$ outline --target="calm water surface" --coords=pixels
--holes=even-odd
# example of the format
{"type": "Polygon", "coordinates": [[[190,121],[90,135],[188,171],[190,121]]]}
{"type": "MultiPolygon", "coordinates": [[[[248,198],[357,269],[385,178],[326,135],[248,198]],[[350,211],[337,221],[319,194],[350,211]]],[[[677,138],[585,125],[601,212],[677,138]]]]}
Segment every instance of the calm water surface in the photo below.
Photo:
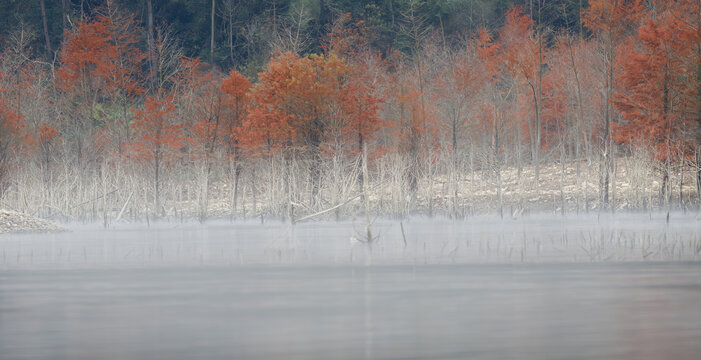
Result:
{"type": "Polygon", "coordinates": [[[0,241],[0,359],[578,359],[701,359],[701,263],[696,251],[698,223],[693,216],[663,229],[654,221],[636,225],[632,217],[604,223],[590,219],[562,222],[543,218],[508,222],[452,223],[448,221],[414,221],[405,223],[406,246],[397,223],[386,222],[375,225],[382,240],[372,248],[351,245],[348,238],[361,228],[351,223],[310,223],[291,228],[283,224],[163,224],[156,227],[124,226],[107,230],[78,226],[69,234],[3,236],[0,241]]]}

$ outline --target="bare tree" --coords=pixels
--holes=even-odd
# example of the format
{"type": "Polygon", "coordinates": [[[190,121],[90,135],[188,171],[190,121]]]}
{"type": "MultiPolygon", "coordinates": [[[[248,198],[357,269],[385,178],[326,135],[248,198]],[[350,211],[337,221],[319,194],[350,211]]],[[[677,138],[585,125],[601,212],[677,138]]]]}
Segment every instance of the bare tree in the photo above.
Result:
{"type": "Polygon", "coordinates": [[[216,0],[211,0],[211,21],[210,54],[210,63],[214,65],[215,38],[215,12],[216,0]]]}
{"type": "Polygon", "coordinates": [[[289,16],[283,19],[281,29],[273,34],[272,48],[284,52],[288,51],[293,53],[300,54],[307,50],[310,46],[311,38],[307,30],[309,24],[311,19],[305,10],[303,1],[299,5],[291,8],[289,16]]]}
{"type": "Polygon", "coordinates": [[[182,48],[171,31],[166,26],[160,26],[155,29],[153,50],[154,72],[154,86],[157,88],[166,88],[172,85],[175,77],[181,70],[182,66],[181,61],[183,54],[182,48]]]}
{"type": "Polygon", "coordinates": [[[223,0],[219,9],[219,16],[225,21],[227,28],[227,36],[230,60],[233,62],[234,58],[234,36],[235,14],[239,11],[240,5],[240,1],[236,0],[223,0]]]}
{"type": "Polygon", "coordinates": [[[427,151],[428,149],[428,143],[425,137],[427,132],[425,94],[424,64],[420,52],[424,42],[429,37],[431,29],[428,25],[426,16],[419,13],[422,3],[418,1],[412,0],[406,10],[401,12],[402,20],[400,24],[400,33],[408,39],[410,50],[413,56],[413,67],[416,73],[415,75],[418,81],[420,109],[423,134],[423,140],[420,135],[415,133],[416,129],[412,125],[410,138],[409,155],[411,165],[407,170],[408,183],[412,201],[413,204],[416,200],[416,193],[418,189],[418,175],[420,171],[419,156],[419,143],[422,139],[427,151]]]}
{"type": "Polygon", "coordinates": [[[148,52],[148,57],[150,74],[149,75],[151,85],[153,86],[154,81],[153,81],[155,73],[155,61],[154,57],[155,53],[154,35],[153,16],[153,11],[152,0],[146,0],[147,14],[147,30],[148,52]]]}

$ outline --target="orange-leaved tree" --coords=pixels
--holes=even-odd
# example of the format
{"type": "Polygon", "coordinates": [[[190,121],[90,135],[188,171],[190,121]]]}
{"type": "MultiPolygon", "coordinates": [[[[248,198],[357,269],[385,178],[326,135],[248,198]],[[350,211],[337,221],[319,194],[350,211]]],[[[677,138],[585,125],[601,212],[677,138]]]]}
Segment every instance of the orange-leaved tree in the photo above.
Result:
{"type": "Polygon", "coordinates": [[[221,137],[226,147],[227,155],[237,157],[240,150],[238,133],[247,114],[250,100],[250,95],[249,91],[252,85],[249,79],[236,70],[232,70],[227,77],[222,80],[220,88],[224,95],[224,107],[225,113],[223,117],[222,135],[221,137]]]}
{"type": "Polygon", "coordinates": [[[620,68],[617,78],[621,89],[614,94],[614,105],[622,113],[623,121],[616,127],[615,140],[627,143],[643,142],[654,149],[656,158],[666,163],[663,172],[663,194],[667,183],[670,158],[676,155],[690,154],[696,141],[694,132],[700,130],[699,115],[700,64],[701,34],[699,24],[699,16],[701,9],[698,1],[687,0],[668,4],[655,14],[647,16],[637,30],[637,41],[628,43],[620,49],[621,54],[617,57],[620,68]]]}
{"type": "Polygon", "coordinates": [[[371,70],[375,66],[383,61],[378,56],[366,55],[367,62],[363,63],[352,64],[348,69],[348,77],[344,83],[339,95],[341,115],[343,119],[343,133],[349,142],[351,152],[356,154],[362,152],[365,145],[373,140],[376,133],[384,124],[378,113],[384,98],[377,86],[381,75],[371,70]]]}
{"type": "Polygon", "coordinates": [[[489,88],[490,97],[492,110],[486,111],[486,104],[480,104],[481,109],[478,113],[478,124],[492,144],[495,155],[498,151],[499,145],[499,131],[500,127],[498,122],[500,110],[498,108],[500,103],[504,101],[499,95],[497,89],[500,88],[499,83],[503,80],[505,73],[509,66],[513,66],[513,62],[509,62],[509,54],[505,54],[503,47],[498,43],[494,41],[493,36],[485,29],[481,29],[475,39],[475,43],[476,59],[475,64],[460,72],[460,87],[464,93],[474,96],[477,95],[475,85],[483,82],[481,85],[489,88]],[[487,130],[491,128],[491,133],[487,130]]]}
{"type": "MultiPolygon", "coordinates": [[[[0,198],[6,189],[6,184],[7,176],[11,167],[10,160],[12,154],[25,140],[25,125],[22,121],[22,115],[17,113],[10,108],[9,101],[6,99],[7,89],[0,88],[0,198]]],[[[0,72],[0,80],[4,77],[0,72]]]]}
{"type": "Polygon", "coordinates": [[[508,71],[525,89],[521,90],[522,93],[529,93],[532,101],[531,107],[533,114],[532,117],[529,110],[527,114],[521,114],[532,121],[527,122],[529,132],[532,158],[535,168],[536,189],[538,187],[540,166],[539,161],[542,132],[542,125],[543,101],[542,97],[543,89],[543,68],[547,61],[547,49],[542,44],[543,39],[541,29],[537,29],[534,21],[517,6],[512,6],[506,14],[506,22],[500,33],[500,41],[508,71]]]}
{"type": "Polygon", "coordinates": [[[327,32],[324,37],[322,47],[325,53],[334,53],[342,57],[347,61],[360,55],[367,47],[367,37],[368,29],[363,20],[353,21],[349,13],[343,13],[334,19],[333,23],[327,25],[327,32]]]}
{"type": "Polygon", "coordinates": [[[395,137],[397,148],[401,154],[405,155],[408,162],[404,176],[410,195],[410,200],[413,204],[417,198],[419,176],[424,172],[422,165],[432,166],[434,160],[433,151],[438,145],[439,135],[437,124],[437,111],[435,99],[430,98],[429,87],[433,82],[423,70],[417,70],[415,66],[423,66],[423,64],[411,64],[407,66],[400,59],[393,64],[396,68],[389,81],[389,87],[396,89],[388,100],[392,102],[397,111],[396,116],[396,133],[395,137]],[[425,160],[424,164],[420,160],[425,160]]]}
{"type": "Polygon", "coordinates": [[[145,57],[138,47],[138,38],[139,30],[133,14],[123,13],[117,9],[109,0],[94,19],[77,22],[73,29],[66,31],[65,38],[60,54],[60,66],[56,72],[56,85],[67,94],[73,124],[69,126],[71,138],[76,142],[77,155],[81,158],[84,149],[83,138],[91,136],[95,127],[108,127],[115,133],[118,147],[129,141],[130,131],[129,107],[138,95],[142,95],[144,91],[141,82],[140,75],[145,57]],[[109,118],[112,112],[103,107],[115,104],[113,120],[109,118]]]}
{"type": "MultiPolygon", "coordinates": [[[[368,164],[369,145],[373,142],[377,133],[386,124],[378,114],[385,95],[381,93],[380,84],[384,79],[385,63],[378,55],[372,55],[368,53],[355,58],[349,67],[349,76],[344,84],[340,94],[341,109],[340,109],[343,125],[340,133],[344,141],[341,141],[348,146],[352,154],[363,154],[360,158],[360,169],[367,170],[368,164]]],[[[364,171],[358,171],[359,189],[364,193],[366,180],[364,171]]],[[[361,199],[365,200],[364,194],[361,199]]]]}
{"type": "Polygon", "coordinates": [[[322,55],[313,54],[305,57],[286,52],[270,60],[265,72],[259,74],[259,81],[253,88],[253,104],[246,121],[244,138],[247,144],[255,146],[264,145],[268,151],[283,150],[288,156],[294,152],[302,152],[310,161],[310,175],[312,183],[312,197],[318,194],[320,174],[321,147],[325,140],[329,129],[335,120],[344,81],[348,74],[348,67],[344,61],[334,54],[322,55]]]}
{"type": "Polygon", "coordinates": [[[180,148],[185,144],[182,126],[175,122],[174,116],[175,108],[175,99],[173,94],[169,94],[161,90],[156,93],[145,98],[143,109],[132,109],[134,120],[131,125],[134,132],[133,140],[129,147],[128,156],[134,160],[146,162],[152,164],[153,173],[154,201],[154,211],[158,214],[161,208],[160,199],[160,185],[161,171],[176,152],[180,148]]]}
{"type": "MultiPolygon", "coordinates": [[[[363,20],[353,21],[349,13],[343,13],[335,19],[327,28],[322,47],[327,54],[334,54],[342,57],[348,65],[348,73],[339,97],[340,108],[336,106],[337,118],[330,130],[330,147],[335,154],[347,151],[355,155],[362,153],[359,164],[361,169],[367,170],[367,161],[369,156],[377,154],[378,148],[372,146],[376,132],[385,125],[378,114],[381,104],[384,100],[381,87],[386,71],[386,61],[382,59],[381,55],[372,52],[369,48],[369,30],[363,20]]],[[[359,186],[361,191],[365,190],[365,180],[364,171],[358,171],[359,186]]]]}
{"type": "Polygon", "coordinates": [[[223,112],[220,138],[224,145],[226,150],[227,157],[230,163],[231,173],[233,180],[232,205],[232,212],[237,208],[239,180],[241,171],[240,158],[241,152],[239,140],[240,136],[240,131],[243,125],[243,121],[247,115],[250,99],[250,89],[252,85],[250,81],[242,73],[232,69],[228,76],[221,81],[220,89],[223,94],[223,112]]]}
{"type": "MultiPolygon", "coordinates": [[[[493,86],[498,82],[502,72],[504,63],[501,58],[501,47],[493,41],[492,35],[485,29],[480,29],[475,37],[467,40],[464,50],[455,59],[451,67],[454,85],[443,89],[445,93],[444,98],[457,97],[460,104],[466,107],[463,111],[467,113],[482,113],[482,109],[477,109],[480,97],[489,86],[493,86]]],[[[454,160],[458,145],[459,119],[457,114],[451,116],[451,144],[454,160]]],[[[468,119],[468,123],[475,123],[477,116],[472,119],[468,119]]],[[[459,107],[455,106],[453,111],[457,112],[459,107]]]]}

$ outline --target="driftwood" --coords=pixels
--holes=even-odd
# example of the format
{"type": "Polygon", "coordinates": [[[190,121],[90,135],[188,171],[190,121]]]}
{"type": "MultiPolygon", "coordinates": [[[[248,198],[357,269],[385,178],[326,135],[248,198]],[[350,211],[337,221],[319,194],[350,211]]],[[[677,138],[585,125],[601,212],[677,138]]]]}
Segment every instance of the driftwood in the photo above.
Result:
{"type": "Polygon", "coordinates": [[[129,202],[131,199],[133,195],[133,192],[131,192],[123,206],[120,211],[115,221],[116,222],[120,221],[121,218],[124,212],[127,207],[129,202]]]}
{"type": "Polygon", "coordinates": [[[110,195],[119,191],[119,189],[115,189],[111,191],[103,194],[94,198],[78,204],[70,207],[68,207],[68,209],[72,209],[83,205],[88,204],[92,202],[103,198],[106,196],[110,195]]]}
{"type": "Polygon", "coordinates": [[[407,243],[404,229],[402,220],[401,222],[400,220],[400,227],[402,235],[404,245],[405,249],[407,247],[407,243]]]}
{"type": "MultiPolygon", "coordinates": [[[[300,221],[308,220],[313,218],[327,213],[346,205],[355,200],[361,197],[365,193],[362,192],[350,198],[349,198],[343,202],[331,207],[313,214],[307,215],[298,219],[292,219],[295,220],[291,223],[301,222],[300,221]]],[[[383,185],[385,183],[381,183],[376,185],[371,189],[369,191],[376,189],[383,185]]],[[[296,204],[297,205],[301,206],[301,204],[296,204]]],[[[291,203],[294,205],[295,203],[291,203]]]]}
{"type": "Polygon", "coordinates": [[[343,202],[336,205],[332,207],[313,214],[311,214],[295,220],[294,222],[298,222],[310,219],[327,213],[346,205],[356,199],[362,196],[363,193],[359,193],[343,202]]]}

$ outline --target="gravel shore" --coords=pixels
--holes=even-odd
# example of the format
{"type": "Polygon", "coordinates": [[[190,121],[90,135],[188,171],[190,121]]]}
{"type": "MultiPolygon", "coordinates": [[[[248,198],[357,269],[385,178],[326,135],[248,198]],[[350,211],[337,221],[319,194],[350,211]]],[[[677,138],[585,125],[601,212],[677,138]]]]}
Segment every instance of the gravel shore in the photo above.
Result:
{"type": "Polygon", "coordinates": [[[50,221],[38,218],[27,214],[6,210],[0,209],[0,233],[31,232],[44,232],[65,231],[67,230],[50,221]]]}

